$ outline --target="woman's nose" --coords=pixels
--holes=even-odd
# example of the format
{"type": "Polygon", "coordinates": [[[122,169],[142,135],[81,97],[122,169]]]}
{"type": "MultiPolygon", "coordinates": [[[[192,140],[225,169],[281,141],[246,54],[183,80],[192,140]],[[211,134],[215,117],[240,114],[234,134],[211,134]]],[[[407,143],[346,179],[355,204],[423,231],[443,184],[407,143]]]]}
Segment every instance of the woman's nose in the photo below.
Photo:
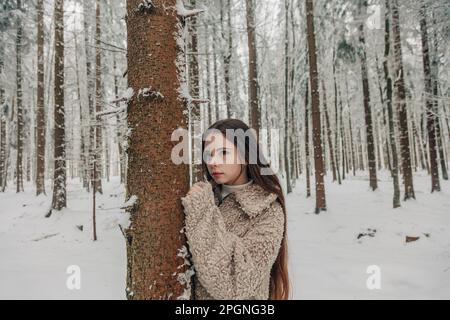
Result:
{"type": "Polygon", "coordinates": [[[220,164],[220,162],[217,156],[217,155],[213,156],[212,156],[210,161],[210,165],[212,166],[216,166],[216,165],[220,164]]]}

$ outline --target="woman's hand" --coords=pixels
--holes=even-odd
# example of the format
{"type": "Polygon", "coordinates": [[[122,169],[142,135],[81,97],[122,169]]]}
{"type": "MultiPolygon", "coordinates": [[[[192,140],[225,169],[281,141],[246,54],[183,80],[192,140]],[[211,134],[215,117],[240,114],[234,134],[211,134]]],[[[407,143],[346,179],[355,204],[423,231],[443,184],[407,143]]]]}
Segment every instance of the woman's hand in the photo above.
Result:
{"type": "Polygon", "coordinates": [[[187,194],[188,195],[192,195],[193,193],[200,192],[204,189],[206,183],[204,182],[197,182],[192,186],[187,194]]]}

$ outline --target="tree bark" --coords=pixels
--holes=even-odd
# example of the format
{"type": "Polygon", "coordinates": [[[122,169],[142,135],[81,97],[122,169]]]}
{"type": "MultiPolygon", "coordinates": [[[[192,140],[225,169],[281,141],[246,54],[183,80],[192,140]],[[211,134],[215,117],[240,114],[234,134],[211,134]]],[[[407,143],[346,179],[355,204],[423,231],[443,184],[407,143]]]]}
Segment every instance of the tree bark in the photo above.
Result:
{"type": "MultiPolygon", "coordinates": [[[[16,170],[16,193],[23,191],[23,141],[24,140],[23,133],[23,116],[22,93],[22,43],[23,29],[22,24],[21,17],[17,17],[16,51],[16,91],[17,121],[17,147],[16,170]]],[[[17,9],[22,11],[21,4],[21,0],[17,0],[17,9]]]]}
{"type": "Polygon", "coordinates": [[[285,113],[284,120],[285,118],[284,129],[284,164],[286,176],[286,183],[287,189],[286,191],[288,194],[292,192],[291,178],[291,174],[289,158],[290,154],[289,149],[290,129],[289,120],[289,85],[290,81],[289,74],[289,65],[290,63],[289,54],[289,5],[288,0],[285,0],[285,64],[285,69],[284,98],[285,113]]]}
{"type": "Polygon", "coordinates": [[[36,122],[37,131],[36,148],[36,195],[45,194],[45,132],[46,128],[45,117],[44,94],[44,19],[44,11],[43,0],[38,0],[37,7],[37,24],[38,28],[37,35],[37,99],[36,122]]]}
{"type": "MultiPolygon", "coordinates": [[[[3,192],[6,181],[5,170],[6,172],[6,125],[7,111],[5,103],[5,92],[4,88],[0,85],[0,191],[3,192]]],[[[3,33],[0,37],[1,42],[0,45],[0,76],[1,78],[3,73],[4,67],[4,61],[5,51],[3,41],[4,37],[3,33]]]]}
{"type": "MultiPolygon", "coordinates": [[[[101,16],[101,4],[100,0],[96,0],[96,29],[95,36],[96,38],[95,61],[95,112],[98,113],[102,111],[102,86],[101,71],[102,67],[101,62],[101,24],[100,20],[101,16]]],[[[103,148],[102,133],[103,122],[101,117],[94,116],[95,121],[94,122],[95,131],[94,140],[93,156],[95,164],[96,170],[94,170],[93,185],[95,188],[96,192],[103,193],[102,186],[102,173],[103,169],[102,162],[102,152],[103,148]]]]}
{"type": "Polygon", "coordinates": [[[385,45],[383,67],[384,73],[384,77],[386,84],[386,101],[388,114],[389,132],[389,143],[392,157],[391,172],[393,180],[394,195],[393,196],[393,208],[397,208],[401,206],[400,201],[400,192],[398,170],[399,165],[395,133],[394,116],[392,104],[393,99],[392,84],[392,79],[390,75],[389,69],[390,47],[391,49],[390,40],[390,0],[385,0],[385,39],[384,37],[385,45]]]}
{"type": "Polygon", "coordinates": [[[406,101],[405,85],[403,65],[403,58],[401,42],[399,9],[397,0],[392,0],[392,30],[394,38],[395,77],[394,86],[396,108],[398,112],[399,130],[402,162],[402,166],[404,186],[404,199],[407,200],[415,197],[411,160],[411,155],[409,138],[408,115],[406,101]]]}
{"type": "MultiPolygon", "coordinates": [[[[367,65],[366,48],[364,28],[365,19],[361,16],[362,21],[359,26],[360,57],[361,63],[361,69],[363,93],[363,101],[365,117],[366,133],[366,138],[368,161],[370,180],[370,187],[374,190],[378,189],[375,147],[373,132],[373,126],[371,105],[367,65]]],[[[367,6],[367,0],[360,0],[359,6],[360,14],[365,13],[367,6]]]]}
{"type": "Polygon", "coordinates": [[[420,11],[420,24],[422,48],[423,64],[425,87],[425,92],[426,110],[427,120],[428,142],[430,160],[431,180],[431,192],[440,191],[440,184],[438,168],[437,155],[436,126],[436,115],[432,98],[433,92],[432,86],[431,69],[427,26],[426,17],[426,10],[425,3],[422,3],[420,11]]]}
{"type": "Polygon", "coordinates": [[[328,142],[330,154],[330,159],[332,167],[332,174],[333,182],[337,180],[336,167],[335,157],[334,153],[333,144],[332,133],[327,103],[326,93],[326,89],[324,80],[322,79],[323,101],[323,107],[325,115],[326,127],[327,134],[328,138],[328,142]]]}
{"type": "Polygon", "coordinates": [[[129,85],[136,93],[141,89],[151,87],[154,92],[160,92],[163,97],[155,98],[135,94],[128,106],[128,125],[131,132],[128,154],[129,158],[127,178],[127,199],[137,196],[137,202],[128,210],[131,215],[131,225],[126,231],[128,264],[127,271],[127,298],[132,299],[175,299],[183,295],[187,297],[190,292],[190,276],[185,273],[186,265],[182,256],[186,248],[186,240],[182,230],[184,223],[184,216],[180,198],[185,195],[189,187],[189,163],[177,165],[171,160],[172,149],[178,142],[171,142],[172,133],[179,128],[187,128],[188,120],[184,114],[187,105],[178,96],[179,84],[188,80],[178,78],[176,60],[181,68],[180,60],[185,60],[184,48],[177,47],[177,40],[171,35],[183,33],[176,28],[185,28],[182,20],[178,26],[177,11],[170,9],[165,10],[163,4],[167,8],[175,8],[176,0],[152,0],[154,5],[142,6],[140,0],[128,0],[127,5],[128,63],[128,77],[129,85]],[[177,277],[184,275],[187,282],[178,282],[177,277]]]}
{"type": "Polygon", "coordinates": [[[310,164],[310,140],[309,133],[310,129],[309,122],[310,124],[309,105],[308,107],[309,101],[309,85],[310,84],[306,83],[305,102],[305,157],[305,163],[306,191],[306,196],[309,198],[311,195],[311,191],[310,178],[311,174],[310,169],[311,165],[310,164]]]}
{"type": "Polygon", "coordinates": [[[256,42],[256,26],[254,0],[246,0],[247,33],[248,37],[249,66],[248,74],[249,88],[249,99],[250,121],[251,126],[256,132],[259,138],[260,124],[259,93],[258,76],[258,66],[256,42]]]}
{"type": "Polygon", "coordinates": [[[318,80],[316,40],[314,26],[314,11],[313,0],[306,0],[307,30],[308,43],[310,79],[312,103],[311,104],[312,112],[313,136],[315,172],[316,204],[316,214],[318,214],[322,211],[326,211],[326,203],[324,177],[324,169],[323,154],[321,132],[320,103],[318,80]]]}
{"type": "Polygon", "coordinates": [[[231,63],[233,47],[232,31],[231,18],[231,0],[227,0],[227,18],[228,38],[226,38],[225,33],[225,24],[224,20],[225,16],[224,11],[224,7],[223,5],[225,1],[221,1],[221,36],[224,41],[226,41],[227,47],[223,55],[224,71],[225,97],[227,113],[227,117],[232,118],[231,90],[231,63]]]}
{"type": "Polygon", "coordinates": [[[54,160],[54,169],[53,192],[52,209],[59,210],[67,206],[66,193],[66,156],[65,133],[65,117],[64,94],[64,21],[63,17],[64,13],[64,0],[55,0],[55,56],[54,79],[54,160]]]}

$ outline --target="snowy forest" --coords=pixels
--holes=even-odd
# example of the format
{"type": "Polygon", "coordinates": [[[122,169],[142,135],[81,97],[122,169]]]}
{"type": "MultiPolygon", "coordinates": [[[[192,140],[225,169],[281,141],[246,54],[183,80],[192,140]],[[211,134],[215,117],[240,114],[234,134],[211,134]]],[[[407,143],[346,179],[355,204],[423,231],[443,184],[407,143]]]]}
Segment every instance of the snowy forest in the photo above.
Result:
{"type": "Polygon", "coordinates": [[[184,216],[180,200],[194,183],[204,179],[194,155],[196,133],[201,133],[218,120],[230,118],[241,119],[255,129],[264,151],[282,183],[288,215],[289,270],[293,299],[450,299],[450,0],[17,0],[0,0],[0,255],[0,299],[191,299],[195,274],[183,230],[184,216]],[[189,131],[189,163],[177,164],[170,161],[181,128],[189,131]]]}

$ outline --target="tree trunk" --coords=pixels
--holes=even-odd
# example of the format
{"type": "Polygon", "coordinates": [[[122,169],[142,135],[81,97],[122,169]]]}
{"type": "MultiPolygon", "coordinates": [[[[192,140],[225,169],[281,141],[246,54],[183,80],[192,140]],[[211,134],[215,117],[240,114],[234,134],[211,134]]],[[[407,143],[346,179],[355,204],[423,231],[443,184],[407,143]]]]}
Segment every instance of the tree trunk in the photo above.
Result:
{"type": "Polygon", "coordinates": [[[324,177],[324,170],[323,155],[321,133],[320,102],[318,80],[316,40],[314,26],[314,11],[313,0],[306,0],[307,28],[308,47],[309,57],[310,80],[312,101],[311,106],[312,112],[313,134],[313,138],[315,166],[316,210],[315,209],[316,214],[326,210],[326,203],[324,177]]]}
{"type": "Polygon", "coordinates": [[[309,85],[310,84],[306,83],[305,102],[305,157],[305,163],[306,191],[306,196],[309,197],[311,196],[310,175],[311,177],[310,166],[310,145],[309,130],[310,132],[309,125],[310,120],[309,122],[310,117],[309,112],[309,85]]]}
{"type": "Polygon", "coordinates": [[[84,126],[85,126],[83,106],[81,95],[81,86],[79,74],[80,67],[78,55],[78,38],[76,35],[74,39],[75,45],[75,50],[76,54],[75,58],[77,90],[77,96],[79,113],[80,129],[79,127],[80,151],[80,157],[78,161],[78,169],[82,179],[83,184],[83,188],[86,188],[88,184],[86,162],[86,150],[85,135],[85,131],[84,126]]]}
{"type": "Polygon", "coordinates": [[[205,83],[207,95],[206,99],[209,101],[207,111],[208,123],[207,127],[209,128],[213,123],[213,104],[211,100],[211,79],[210,54],[209,39],[208,25],[205,25],[205,30],[204,34],[205,38],[205,43],[204,47],[205,49],[205,53],[204,53],[206,58],[205,65],[206,73],[205,78],[206,76],[206,85],[205,83]]]}
{"type": "Polygon", "coordinates": [[[340,145],[338,137],[339,137],[338,133],[339,127],[338,101],[338,92],[336,74],[336,66],[337,62],[336,57],[336,49],[334,45],[333,48],[333,58],[332,62],[334,90],[334,100],[335,122],[335,140],[334,138],[335,146],[335,159],[336,171],[338,183],[339,185],[342,183],[341,179],[340,166],[339,168],[340,159],[339,155],[340,151],[340,145]]]}
{"type": "MultiPolygon", "coordinates": [[[[196,15],[190,18],[188,23],[189,27],[190,40],[189,69],[189,81],[190,93],[192,97],[198,99],[200,94],[199,74],[198,51],[198,47],[197,20],[196,15]]],[[[195,183],[203,180],[203,171],[201,162],[197,161],[196,156],[202,152],[195,149],[196,143],[195,130],[200,129],[201,117],[201,111],[200,104],[196,103],[192,103],[190,106],[190,124],[192,135],[192,145],[193,147],[191,151],[192,157],[192,171],[193,183],[195,183]]],[[[191,6],[195,8],[196,0],[191,0],[191,6]]]]}
{"type": "Polygon", "coordinates": [[[37,99],[36,122],[37,131],[36,148],[36,195],[45,194],[45,132],[46,128],[45,117],[44,94],[44,19],[44,11],[43,0],[38,0],[37,7],[37,24],[38,28],[37,35],[37,99]]]}
{"type": "Polygon", "coordinates": [[[290,152],[289,151],[290,128],[289,123],[289,85],[290,81],[289,74],[289,63],[290,65],[289,56],[289,5],[288,0],[285,0],[285,73],[284,96],[285,115],[284,117],[285,121],[284,126],[284,162],[286,177],[286,183],[287,189],[286,191],[288,194],[292,192],[291,179],[291,175],[289,159],[290,152]]]}
{"type": "MultiPolygon", "coordinates": [[[[22,43],[23,29],[22,24],[21,17],[17,17],[17,24],[16,47],[16,88],[17,104],[16,102],[17,110],[17,147],[16,170],[16,193],[23,191],[23,139],[24,141],[23,132],[23,117],[22,94],[22,43]]],[[[21,11],[21,0],[17,0],[17,9],[21,11]]]]}
{"type": "Polygon", "coordinates": [[[384,77],[386,84],[386,101],[388,114],[389,132],[389,139],[392,158],[391,173],[393,180],[394,195],[393,196],[393,208],[397,208],[401,206],[400,201],[400,192],[398,172],[399,163],[395,135],[394,114],[392,104],[393,99],[392,84],[392,79],[390,75],[389,69],[390,47],[391,49],[390,40],[390,0],[385,0],[385,46],[383,67],[384,73],[384,77]]]}
{"type": "Polygon", "coordinates": [[[225,37],[224,9],[223,5],[225,1],[221,1],[221,6],[220,10],[221,16],[221,35],[223,40],[226,40],[227,44],[227,48],[222,56],[223,57],[224,69],[225,96],[227,112],[227,117],[230,118],[232,117],[231,89],[231,63],[233,47],[232,31],[231,18],[231,0],[227,0],[227,20],[228,34],[228,38],[225,37]]]}
{"type": "MultiPolygon", "coordinates": [[[[123,146],[123,140],[124,136],[123,131],[123,125],[121,117],[118,112],[116,115],[116,132],[119,160],[120,183],[125,183],[126,161],[126,155],[123,146]]],[[[118,74],[116,58],[115,54],[113,58],[114,80],[114,88],[115,96],[118,97],[119,93],[119,86],[117,72],[118,74]]],[[[119,108],[121,103],[117,102],[115,107],[119,108]]]]}
{"type": "Polygon", "coordinates": [[[132,299],[175,299],[181,296],[190,297],[190,274],[186,273],[186,265],[183,258],[186,251],[186,240],[182,230],[184,223],[184,216],[180,198],[185,195],[189,187],[189,166],[187,162],[177,166],[171,159],[172,150],[177,143],[171,141],[172,133],[179,128],[186,128],[188,121],[184,114],[186,103],[179,99],[178,93],[180,82],[186,83],[187,79],[178,79],[176,60],[180,68],[184,69],[183,61],[185,57],[184,48],[177,47],[177,41],[172,35],[176,34],[180,35],[184,33],[176,28],[184,28],[183,20],[178,25],[177,12],[172,9],[163,8],[175,8],[176,0],[154,0],[152,5],[142,5],[141,0],[128,0],[127,5],[128,63],[128,74],[129,86],[136,92],[150,86],[153,93],[146,96],[135,94],[128,107],[128,125],[131,132],[128,153],[129,157],[127,179],[127,198],[137,197],[137,201],[129,210],[131,217],[131,226],[126,230],[128,259],[127,278],[127,298],[132,299]]]}
{"type": "MultiPolygon", "coordinates": [[[[359,28],[360,55],[361,63],[361,69],[363,93],[363,100],[365,117],[366,133],[366,138],[368,161],[370,180],[370,186],[372,190],[376,190],[378,186],[377,179],[377,173],[375,147],[373,133],[372,111],[371,106],[367,65],[366,49],[364,27],[365,20],[361,15],[360,19],[362,19],[359,28]]],[[[367,6],[367,0],[360,0],[359,4],[360,14],[365,13],[367,6]]]]}
{"type": "Polygon", "coordinates": [[[216,38],[217,30],[215,24],[213,24],[213,37],[212,41],[213,47],[213,65],[214,81],[214,85],[215,107],[215,120],[218,121],[220,120],[220,103],[219,90],[218,69],[216,55],[217,55],[216,38]]]}
{"type": "Polygon", "coordinates": [[[432,185],[431,192],[440,191],[440,185],[438,168],[437,157],[436,125],[436,116],[432,97],[433,91],[432,86],[431,69],[427,26],[426,17],[426,10],[425,3],[422,4],[420,11],[420,24],[423,59],[423,64],[425,87],[426,112],[427,118],[428,143],[429,149],[430,165],[432,185]]]}
{"type": "Polygon", "coordinates": [[[339,113],[341,126],[340,127],[340,136],[342,143],[341,151],[342,157],[342,180],[345,180],[345,175],[348,170],[347,148],[346,142],[345,131],[345,125],[343,119],[343,106],[341,90],[339,88],[339,99],[340,111],[339,113]]]}
{"type": "Polygon", "coordinates": [[[352,121],[352,113],[350,109],[350,103],[348,87],[348,81],[346,73],[345,75],[346,95],[347,102],[349,115],[348,119],[349,131],[350,148],[351,154],[351,159],[353,175],[355,176],[356,174],[356,156],[354,148],[353,128],[352,121]]]}
{"type": "Polygon", "coordinates": [[[249,63],[248,77],[249,85],[249,101],[250,121],[250,125],[256,132],[259,138],[260,124],[259,95],[258,76],[258,66],[256,42],[256,28],[254,0],[246,0],[246,7],[247,29],[248,41],[249,63]]]}
{"type": "Polygon", "coordinates": [[[87,20],[91,16],[87,5],[84,1],[83,3],[84,31],[85,51],[86,59],[86,70],[87,86],[86,90],[88,97],[88,122],[89,126],[88,153],[86,157],[86,176],[89,176],[89,182],[87,186],[87,191],[90,192],[90,186],[93,182],[94,178],[94,170],[93,166],[94,158],[95,127],[94,122],[94,101],[95,93],[93,89],[95,88],[95,82],[93,78],[94,76],[92,68],[92,59],[93,61],[91,45],[89,37],[90,31],[89,26],[92,24],[91,19],[87,20]]]}
{"type": "Polygon", "coordinates": [[[322,79],[323,101],[323,107],[325,115],[326,127],[327,134],[328,138],[328,142],[330,154],[330,159],[332,167],[332,174],[333,182],[337,180],[336,167],[334,151],[333,146],[332,132],[330,122],[328,109],[326,95],[326,89],[324,80],[322,79]]]}
{"type": "MultiPolygon", "coordinates": [[[[6,125],[7,111],[5,103],[5,90],[0,83],[0,189],[2,193],[6,182],[5,170],[6,172],[6,125]]],[[[0,47],[0,79],[3,75],[4,65],[4,57],[5,51],[3,42],[4,36],[3,33],[0,37],[1,42],[0,47]]]]}
{"type": "Polygon", "coordinates": [[[406,101],[405,85],[403,65],[403,58],[401,42],[399,9],[397,0],[392,0],[392,22],[393,26],[392,30],[394,38],[395,76],[394,87],[396,108],[398,112],[398,117],[400,133],[400,140],[402,163],[403,178],[405,191],[404,198],[406,200],[413,198],[415,199],[415,195],[413,183],[413,178],[411,160],[411,155],[409,138],[408,115],[406,101]]]}
{"type": "MultiPolygon", "coordinates": [[[[96,3],[96,41],[95,56],[96,60],[95,69],[95,112],[98,113],[102,111],[102,98],[101,60],[101,24],[100,20],[101,16],[101,1],[97,0],[96,3]]],[[[94,145],[95,146],[93,150],[96,167],[93,178],[96,191],[102,194],[102,163],[102,152],[103,148],[102,143],[102,117],[93,116],[95,120],[93,125],[95,126],[94,145]]]]}
{"type": "MultiPolygon", "coordinates": [[[[433,48],[434,50],[433,55],[432,66],[433,90],[434,108],[436,135],[439,153],[439,158],[441,167],[442,177],[443,180],[448,180],[448,174],[445,156],[444,147],[444,141],[442,133],[440,118],[441,120],[441,114],[439,106],[439,56],[439,44],[437,40],[436,28],[434,28],[433,33],[433,48]]],[[[433,21],[433,24],[436,25],[436,21],[433,21]]]]}
{"type": "Polygon", "coordinates": [[[54,160],[54,173],[53,190],[52,209],[59,210],[67,206],[66,199],[66,156],[65,133],[65,117],[64,94],[64,21],[63,17],[64,13],[64,0],[55,0],[55,56],[54,79],[54,160]]]}

